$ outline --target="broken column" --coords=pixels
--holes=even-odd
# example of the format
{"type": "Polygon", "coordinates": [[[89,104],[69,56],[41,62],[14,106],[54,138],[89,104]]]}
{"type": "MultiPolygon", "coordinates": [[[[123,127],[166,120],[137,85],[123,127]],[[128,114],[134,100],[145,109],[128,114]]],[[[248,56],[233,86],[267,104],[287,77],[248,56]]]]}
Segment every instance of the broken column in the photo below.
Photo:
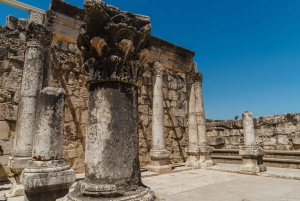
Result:
{"type": "Polygon", "coordinates": [[[151,161],[150,166],[150,171],[160,173],[168,173],[171,171],[170,162],[170,152],[165,149],[164,128],[164,115],[162,82],[163,66],[160,62],[154,62],[153,90],[152,124],[152,132],[153,146],[150,152],[151,161]]]}
{"type": "Polygon", "coordinates": [[[41,201],[41,197],[43,201],[52,201],[65,196],[68,192],[70,187],[75,181],[75,173],[66,162],[63,157],[63,139],[64,117],[64,105],[65,93],[62,88],[47,87],[38,93],[37,104],[37,111],[35,132],[32,156],[33,161],[29,163],[28,167],[23,170],[20,180],[24,187],[26,200],[31,201],[41,201]]]}
{"type": "Polygon", "coordinates": [[[245,145],[240,149],[239,154],[242,158],[243,163],[242,161],[241,171],[246,172],[252,173],[256,173],[266,171],[266,168],[263,162],[264,151],[256,144],[253,119],[252,113],[245,111],[242,116],[243,116],[243,121],[244,139],[245,145]]]}
{"type": "Polygon", "coordinates": [[[87,86],[89,91],[88,112],[88,119],[86,136],[85,155],[85,179],[77,183],[75,190],[67,195],[63,200],[134,200],[149,201],[154,200],[154,193],[142,184],[141,179],[139,159],[138,108],[138,87],[141,83],[141,78],[143,71],[149,52],[148,35],[149,37],[151,29],[149,17],[137,15],[121,11],[115,7],[106,4],[100,1],[85,1],[85,26],[83,31],[78,37],[78,46],[82,53],[87,77],[87,86]]]}
{"type": "MultiPolygon", "coordinates": [[[[32,152],[33,136],[35,129],[35,123],[36,119],[35,116],[36,112],[37,96],[38,91],[42,89],[43,75],[45,60],[45,48],[51,44],[52,36],[52,32],[42,25],[33,23],[29,23],[26,30],[27,34],[26,43],[25,58],[20,93],[20,98],[18,108],[18,113],[15,140],[12,155],[9,159],[8,165],[15,174],[16,184],[19,184],[19,175],[23,169],[27,167],[32,158],[32,152]]],[[[18,196],[23,194],[23,187],[20,185],[19,187],[14,185],[14,186],[9,193],[9,196],[18,196]]]]}
{"type": "Polygon", "coordinates": [[[188,112],[189,114],[188,119],[188,123],[189,128],[188,132],[189,136],[189,147],[185,149],[188,154],[188,158],[186,164],[188,166],[199,168],[203,168],[208,167],[213,165],[213,160],[212,162],[211,156],[212,148],[207,144],[207,140],[206,129],[204,108],[203,104],[202,87],[202,73],[198,72],[193,72],[188,75],[188,85],[187,83],[189,101],[188,106],[188,112]]]}

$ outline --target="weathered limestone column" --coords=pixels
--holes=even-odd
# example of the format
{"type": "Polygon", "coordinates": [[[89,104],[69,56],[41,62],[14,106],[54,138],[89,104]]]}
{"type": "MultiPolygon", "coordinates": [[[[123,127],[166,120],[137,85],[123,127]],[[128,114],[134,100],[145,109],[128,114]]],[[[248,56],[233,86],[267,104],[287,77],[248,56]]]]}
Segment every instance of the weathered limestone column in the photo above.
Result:
{"type": "Polygon", "coordinates": [[[152,112],[153,110],[152,119],[152,130],[153,146],[150,152],[151,161],[150,166],[150,171],[160,173],[160,174],[164,173],[168,173],[171,171],[170,160],[170,152],[165,149],[164,128],[164,117],[163,96],[162,83],[163,65],[158,62],[154,62],[153,93],[153,103],[152,112]]]}
{"type": "Polygon", "coordinates": [[[64,105],[65,93],[62,88],[47,87],[38,93],[37,104],[37,114],[33,150],[32,155],[33,161],[29,163],[28,167],[23,170],[20,180],[25,188],[25,200],[32,201],[41,201],[41,197],[43,201],[52,201],[61,198],[67,194],[71,185],[75,182],[75,175],[74,170],[70,169],[70,167],[63,158],[63,139],[64,117],[64,105]]]}
{"type": "Polygon", "coordinates": [[[200,167],[208,167],[213,166],[213,162],[211,156],[212,149],[209,145],[208,147],[207,139],[206,128],[205,117],[204,106],[202,90],[202,81],[203,77],[202,73],[197,73],[196,77],[195,90],[196,105],[197,119],[198,137],[199,149],[200,153],[200,157],[199,164],[200,162],[200,167]]]}
{"type": "MultiPolygon", "coordinates": [[[[27,34],[26,43],[25,58],[20,93],[20,98],[18,108],[18,115],[17,120],[16,133],[12,155],[9,159],[8,165],[15,174],[16,184],[19,184],[19,175],[23,169],[27,167],[32,158],[32,152],[33,136],[35,129],[35,123],[36,119],[35,116],[36,112],[37,96],[38,91],[42,89],[43,76],[43,72],[45,61],[45,47],[51,44],[52,36],[53,36],[52,32],[42,25],[31,22],[26,29],[27,34]]],[[[23,194],[23,187],[14,186],[11,190],[8,196],[18,196],[23,194]]]]}
{"type": "Polygon", "coordinates": [[[213,165],[213,160],[212,162],[211,156],[212,148],[207,144],[207,140],[206,129],[204,108],[202,92],[202,74],[198,72],[194,72],[187,75],[188,79],[188,85],[187,83],[189,101],[188,108],[189,114],[188,118],[189,128],[189,147],[185,150],[188,154],[188,158],[186,164],[188,166],[199,168],[203,168],[208,167],[213,165]]]}
{"type": "Polygon", "coordinates": [[[266,171],[266,168],[263,162],[264,151],[260,149],[260,148],[257,144],[256,146],[254,127],[252,113],[245,111],[242,116],[243,116],[243,118],[244,140],[245,144],[239,152],[239,153],[242,157],[243,162],[241,167],[241,171],[253,173],[256,173],[266,171]]]}
{"type": "Polygon", "coordinates": [[[83,31],[78,37],[78,41],[77,45],[82,52],[87,78],[87,86],[89,91],[88,112],[88,117],[85,152],[85,179],[77,183],[74,191],[68,194],[64,199],[73,201],[90,200],[133,200],[150,201],[154,200],[154,193],[142,184],[141,179],[139,159],[138,106],[138,87],[141,83],[141,76],[144,71],[144,65],[149,53],[148,38],[151,29],[149,17],[137,15],[121,11],[100,1],[85,1],[84,7],[86,15],[85,20],[86,26],[83,31]]]}

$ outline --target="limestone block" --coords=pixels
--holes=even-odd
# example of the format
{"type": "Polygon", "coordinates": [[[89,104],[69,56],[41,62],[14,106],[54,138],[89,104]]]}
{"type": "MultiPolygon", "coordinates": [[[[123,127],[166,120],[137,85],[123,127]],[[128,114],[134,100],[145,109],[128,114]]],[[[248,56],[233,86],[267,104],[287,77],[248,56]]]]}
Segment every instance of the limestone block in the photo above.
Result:
{"type": "Polygon", "coordinates": [[[238,119],[240,120],[233,121],[232,125],[234,129],[235,128],[242,129],[243,127],[243,123],[242,119],[238,119]]]}
{"type": "Polygon", "coordinates": [[[211,137],[207,137],[207,141],[208,145],[220,145],[225,143],[225,139],[223,137],[219,136],[218,137],[214,136],[213,137],[209,136],[211,137]]]}
{"type": "Polygon", "coordinates": [[[4,140],[0,141],[0,143],[4,152],[6,155],[10,155],[12,151],[13,146],[13,142],[12,140],[8,141],[7,140],[3,141],[4,140]]]}
{"type": "Polygon", "coordinates": [[[296,134],[292,136],[292,143],[295,145],[300,145],[300,134],[296,134]]]}
{"type": "MultiPolygon", "coordinates": [[[[10,63],[6,60],[2,61],[0,61],[0,75],[3,74],[3,73],[8,71],[11,67],[10,63]]],[[[6,55],[6,51],[4,54],[2,51],[2,56],[5,57],[6,55]]],[[[6,76],[8,75],[7,73],[6,76]]]]}
{"type": "Polygon", "coordinates": [[[183,109],[174,109],[173,112],[174,116],[177,117],[185,117],[186,113],[187,112],[183,109]]]}
{"type": "Polygon", "coordinates": [[[163,90],[163,95],[164,99],[169,99],[167,100],[171,99],[169,97],[169,93],[170,93],[168,89],[166,88],[161,89],[163,90]]]}
{"type": "Polygon", "coordinates": [[[187,127],[187,121],[185,117],[177,117],[178,122],[178,126],[183,127],[187,127]]]}
{"type": "Polygon", "coordinates": [[[11,15],[8,15],[6,18],[6,27],[12,30],[15,30],[17,28],[18,24],[18,18],[15,17],[11,15]]]}
{"type": "Polygon", "coordinates": [[[187,100],[187,96],[185,92],[178,92],[178,98],[180,101],[184,101],[187,100]]]}
{"type": "Polygon", "coordinates": [[[277,143],[277,139],[273,137],[264,137],[263,140],[263,144],[265,149],[265,146],[275,146],[277,143]]]}
{"type": "Polygon", "coordinates": [[[81,111],[80,123],[82,124],[86,124],[88,119],[88,114],[87,110],[82,110],[84,111],[81,111]]]}
{"type": "Polygon", "coordinates": [[[10,100],[11,98],[11,93],[9,91],[2,89],[0,89],[0,103],[6,102],[10,100]]]}
{"type": "Polygon", "coordinates": [[[10,104],[7,104],[6,107],[6,115],[5,119],[8,120],[12,121],[16,121],[17,117],[17,112],[18,106],[10,104]]]}
{"type": "Polygon", "coordinates": [[[8,123],[5,121],[0,121],[0,139],[4,140],[2,139],[8,140],[9,138],[10,129],[8,123]]]}
{"type": "Polygon", "coordinates": [[[23,18],[20,18],[18,22],[18,29],[21,30],[25,30],[28,24],[28,20],[23,18]]]}
{"type": "Polygon", "coordinates": [[[170,101],[164,100],[163,102],[164,108],[170,108],[171,106],[171,105],[170,101]]]}
{"type": "Polygon", "coordinates": [[[17,91],[14,95],[13,99],[13,103],[18,104],[19,103],[19,99],[20,91],[17,91]]]}
{"type": "Polygon", "coordinates": [[[139,105],[138,108],[139,113],[146,114],[150,113],[149,112],[149,106],[147,105],[139,105]]]}
{"type": "Polygon", "coordinates": [[[169,93],[169,99],[172,100],[177,101],[179,96],[178,95],[177,91],[170,90],[169,93]]]}
{"type": "Polygon", "coordinates": [[[77,137],[77,131],[75,123],[72,121],[70,122],[65,124],[64,127],[64,134],[66,138],[67,136],[67,139],[77,139],[78,135],[77,137]]]}
{"type": "Polygon", "coordinates": [[[175,81],[170,82],[170,88],[173,90],[177,90],[178,86],[177,80],[173,80],[175,81]]]}
{"type": "Polygon", "coordinates": [[[286,135],[279,135],[277,136],[278,140],[277,138],[278,142],[278,144],[287,145],[289,144],[289,137],[286,135]]]}
{"type": "Polygon", "coordinates": [[[277,125],[276,124],[275,132],[280,135],[284,135],[291,134],[297,131],[298,129],[296,125],[295,125],[291,122],[284,122],[286,123],[281,123],[277,125]]]}
{"type": "Polygon", "coordinates": [[[143,115],[143,114],[139,116],[141,124],[144,126],[150,125],[149,124],[149,116],[147,115],[143,115]]]}

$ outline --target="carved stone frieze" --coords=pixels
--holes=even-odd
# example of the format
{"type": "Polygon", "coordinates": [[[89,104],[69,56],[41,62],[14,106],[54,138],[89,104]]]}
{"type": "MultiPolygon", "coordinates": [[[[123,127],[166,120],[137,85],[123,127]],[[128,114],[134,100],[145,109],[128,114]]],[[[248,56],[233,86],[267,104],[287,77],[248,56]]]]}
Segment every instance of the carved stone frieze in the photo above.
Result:
{"type": "Polygon", "coordinates": [[[188,83],[191,84],[198,83],[202,85],[202,82],[203,76],[201,72],[192,72],[188,74],[188,83]]]}
{"type": "Polygon", "coordinates": [[[81,28],[81,32],[78,37],[77,42],[78,47],[81,51],[84,61],[85,61],[84,66],[87,78],[87,84],[90,84],[94,82],[111,81],[116,81],[129,83],[137,85],[141,85],[141,77],[148,58],[150,46],[149,39],[151,28],[149,17],[121,11],[117,8],[106,4],[100,1],[85,1],[85,10],[87,14],[84,23],[81,28]]]}
{"type": "Polygon", "coordinates": [[[27,44],[32,45],[46,46],[50,46],[53,39],[53,32],[47,27],[43,25],[35,23],[36,22],[30,22],[27,27],[26,30],[27,35],[26,38],[27,44]]]}

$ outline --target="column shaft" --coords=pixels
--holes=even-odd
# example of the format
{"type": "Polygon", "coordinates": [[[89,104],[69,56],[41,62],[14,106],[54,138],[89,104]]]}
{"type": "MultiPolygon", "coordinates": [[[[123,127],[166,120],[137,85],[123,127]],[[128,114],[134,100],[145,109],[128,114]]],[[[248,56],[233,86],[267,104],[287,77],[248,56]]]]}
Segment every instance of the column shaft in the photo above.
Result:
{"type": "Polygon", "coordinates": [[[256,146],[254,127],[252,113],[251,113],[247,111],[242,114],[243,120],[244,140],[245,144],[239,152],[239,154],[242,158],[243,163],[242,161],[241,171],[245,172],[256,173],[264,171],[266,171],[266,167],[264,166],[263,161],[264,151],[260,149],[260,148],[257,144],[256,146]]]}
{"type": "Polygon", "coordinates": [[[200,146],[207,146],[207,138],[206,131],[205,116],[203,99],[202,90],[202,80],[197,83],[196,82],[195,88],[196,106],[197,118],[198,136],[198,142],[200,146]]]}
{"type": "Polygon", "coordinates": [[[170,152],[165,149],[164,128],[164,118],[163,95],[163,87],[162,83],[163,65],[158,62],[154,62],[153,69],[154,67],[153,88],[153,103],[152,107],[153,111],[152,120],[152,129],[153,147],[150,153],[151,160],[150,167],[150,171],[158,173],[166,173],[170,172],[170,152]]]}
{"type": "Polygon", "coordinates": [[[33,157],[33,161],[29,163],[28,167],[23,170],[20,181],[25,186],[25,198],[29,201],[40,201],[42,196],[44,201],[52,201],[61,198],[67,194],[70,186],[75,182],[75,177],[74,170],[71,170],[63,158],[63,149],[64,105],[65,91],[61,88],[46,87],[38,93],[37,104],[36,133],[35,133],[32,157],[33,157]]]}

